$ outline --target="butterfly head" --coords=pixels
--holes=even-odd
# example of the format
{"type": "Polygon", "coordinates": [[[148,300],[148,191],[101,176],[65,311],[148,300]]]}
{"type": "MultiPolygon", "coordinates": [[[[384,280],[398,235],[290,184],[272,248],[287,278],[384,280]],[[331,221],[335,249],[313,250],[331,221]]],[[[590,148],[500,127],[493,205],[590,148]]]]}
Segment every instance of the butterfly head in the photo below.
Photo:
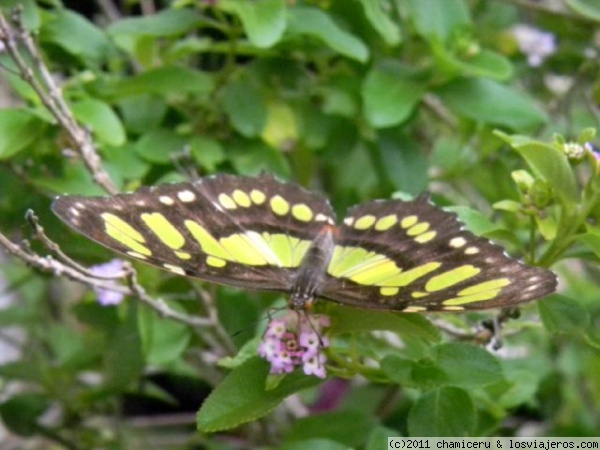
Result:
{"type": "Polygon", "coordinates": [[[298,289],[293,291],[289,299],[288,304],[289,308],[295,311],[308,311],[312,310],[314,304],[315,298],[314,293],[307,290],[298,289]]]}

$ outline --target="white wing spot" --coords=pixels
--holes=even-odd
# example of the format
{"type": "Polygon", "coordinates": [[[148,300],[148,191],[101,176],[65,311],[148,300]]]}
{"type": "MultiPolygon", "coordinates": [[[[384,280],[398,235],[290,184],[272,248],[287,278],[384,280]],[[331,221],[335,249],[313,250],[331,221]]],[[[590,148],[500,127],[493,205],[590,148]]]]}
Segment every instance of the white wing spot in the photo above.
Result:
{"type": "MultiPolygon", "coordinates": [[[[464,252],[465,254],[470,255],[478,254],[480,250],[476,247],[468,247],[464,252]]],[[[493,258],[489,258],[487,259],[492,259],[492,261],[494,260],[493,258]]]]}
{"type": "Polygon", "coordinates": [[[190,202],[195,201],[196,197],[194,193],[188,190],[184,190],[177,193],[178,198],[183,202],[190,202]]]}
{"type": "Polygon", "coordinates": [[[171,197],[163,195],[159,197],[159,201],[163,204],[170,206],[174,204],[175,203],[173,199],[171,197]]]}
{"type": "Polygon", "coordinates": [[[454,237],[449,241],[449,245],[454,248],[459,248],[464,246],[467,242],[465,238],[461,237],[454,237]]]}
{"type": "Polygon", "coordinates": [[[163,266],[166,269],[176,274],[180,275],[185,276],[185,272],[181,267],[165,263],[163,266]]]}

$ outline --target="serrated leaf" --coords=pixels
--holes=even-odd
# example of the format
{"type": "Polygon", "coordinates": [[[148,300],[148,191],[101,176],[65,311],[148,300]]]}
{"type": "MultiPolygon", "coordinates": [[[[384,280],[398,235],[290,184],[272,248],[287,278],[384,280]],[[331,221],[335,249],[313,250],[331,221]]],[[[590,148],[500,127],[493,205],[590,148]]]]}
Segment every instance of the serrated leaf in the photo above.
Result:
{"type": "Polygon", "coordinates": [[[260,418],[271,411],[288,396],[303,389],[318,385],[323,381],[315,377],[309,377],[298,371],[290,374],[275,388],[270,390],[265,390],[265,381],[269,371],[269,364],[260,358],[256,357],[249,360],[228,374],[222,382],[215,388],[202,405],[197,416],[197,427],[202,432],[214,432],[234,428],[244,423],[260,418]]]}
{"type": "Polygon", "coordinates": [[[288,9],[288,30],[290,34],[306,35],[310,35],[320,40],[331,49],[343,55],[361,62],[365,62],[369,56],[369,49],[362,41],[353,35],[339,27],[326,13],[319,9],[306,7],[297,7],[288,9]]]}

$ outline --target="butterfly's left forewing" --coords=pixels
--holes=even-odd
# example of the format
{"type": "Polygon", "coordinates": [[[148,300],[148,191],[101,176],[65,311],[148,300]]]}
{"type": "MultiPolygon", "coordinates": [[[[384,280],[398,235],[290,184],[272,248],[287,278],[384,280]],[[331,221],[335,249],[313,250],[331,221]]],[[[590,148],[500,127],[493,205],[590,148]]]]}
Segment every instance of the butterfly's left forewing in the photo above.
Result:
{"type": "Polygon", "coordinates": [[[186,275],[208,281],[251,289],[289,291],[296,271],[312,241],[325,224],[334,222],[333,211],[326,200],[295,185],[281,182],[267,175],[254,178],[225,175],[202,178],[194,183],[183,183],[144,188],[132,193],[106,197],[65,196],[57,198],[53,205],[54,212],[74,229],[110,249],[180,275],[186,275]]]}
{"type": "Polygon", "coordinates": [[[527,266],[505,254],[502,248],[466,230],[454,214],[448,213],[431,205],[426,196],[411,202],[395,200],[370,202],[352,207],[339,230],[325,280],[318,295],[337,302],[368,308],[417,312],[422,311],[455,311],[510,306],[544,296],[556,289],[556,276],[551,272],[541,268],[527,266]]]}

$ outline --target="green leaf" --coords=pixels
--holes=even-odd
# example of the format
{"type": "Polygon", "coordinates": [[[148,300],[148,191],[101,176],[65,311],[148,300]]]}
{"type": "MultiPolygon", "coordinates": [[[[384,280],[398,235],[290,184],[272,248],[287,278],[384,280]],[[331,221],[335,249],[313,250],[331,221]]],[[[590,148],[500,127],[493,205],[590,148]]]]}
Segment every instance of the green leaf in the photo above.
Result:
{"type": "Polygon", "coordinates": [[[406,70],[398,63],[391,61],[384,61],[369,72],[365,79],[361,92],[364,104],[366,120],[374,127],[379,128],[394,126],[404,122],[410,115],[424,93],[424,86],[413,80],[408,75],[406,70]]]}
{"type": "Polygon", "coordinates": [[[288,30],[290,34],[305,35],[310,35],[320,40],[333,50],[343,55],[361,62],[366,62],[369,56],[369,49],[361,40],[341,28],[323,11],[315,8],[303,7],[296,7],[288,9],[288,30]]]}
{"type": "Polygon", "coordinates": [[[478,235],[487,235],[503,229],[491,221],[482,213],[472,208],[464,206],[454,206],[450,207],[445,207],[443,210],[457,214],[459,218],[466,226],[469,230],[478,235]]]}
{"type": "Polygon", "coordinates": [[[380,2],[369,0],[359,0],[367,19],[372,26],[388,45],[395,46],[401,42],[401,38],[400,29],[397,23],[393,20],[384,11],[380,2]]]}
{"type": "Polygon", "coordinates": [[[316,450],[348,450],[348,446],[328,439],[313,438],[308,439],[290,442],[285,443],[277,447],[281,450],[303,450],[307,449],[316,450]]]}
{"type": "Polygon", "coordinates": [[[135,145],[136,153],[143,158],[148,161],[159,164],[169,164],[172,160],[173,154],[181,151],[186,144],[185,139],[173,131],[163,128],[159,129],[151,130],[140,138],[135,145]]]}
{"type": "Polygon", "coordinates": [[[38,419],[46,410],[49,406],[49,401],[40,394],[34,393],[25,393],[15,395],[0,404],[0,415],[4,423],[13,433],[23,436],[31,436],[40,431],[40,427],[37,423],[38,419]]]}
{"type": "Polygon", "coordinates": [[[254,137],[259,135],[265,126],[267,115],[267,111],[266,106],[258,90],[251,84],[244,81],[236,81],[227,85],[224,90],[222,101],[225,111],[228,115],[234,127],[243,135],[247,137],[254,137]]]}
{"type": "Polygon", "coordinates": [[[585,233],[577,236],[577,240],[578,240],[588,247],[599,259],[600,257],[600,228],[588,225],[588,231],[585,233]]]}
{"type": "Polygon", "coordinates": [[[418,337],[424,340],[432,342],[438,341],[440,337],[438,329],[422,316],[417,314],[406,314],[389,312],[373,311],[367,311],[356,308],[341,307],[337,305],[330,304],[327,311],[334,319],[334,325],[331,331],[337,334],[351,332],[358,332],[378,330],[387,330],[397,332],[401,335],[407,335],[413,337],[418,337]]]}
{"type": "Polygon", "coordinates": [[[40,31],[40,38],[42,41],[49,42],[58,46],[68,53],[87,63],[89,65],[96,66],[102,63],[109,55],[113,49],[111,43],[102,31],[84,17],[66,8],[55,9],[43,25],[40,31]]]}
{"type": "Polygon", "coordinates": [[[142,94],[142,95],[123,98],[118,103],[124,122],[128,130],[135,133],[143,133],[158,127],[163,120],[167,111],[167,107],[163,98],[150,94],[142,94]]]}
{"type": "Polygon", "coordinates": [[[398,430],[384,426],[378,425],[372,431],[364,448],[366,450],[379,450],[386,447],[388,444],[388,438],[394,436],[399,436],[401,435],[398,430]]]}
{"type": "Polygon", "coordinates": [[[530,129],[545,123],[548,119],[546,114],[529,100],[525,94],[491,80],[483,79],[459,79],[442,87],[437,92],[447,106],[458,114],[471,119],[475,121],[500,125],[516,129],[530,129]]]}
{"type": "Polygon", "coordinates": [[[225,153],[222,144],[217,140],[202,136],[195,136],[190,139],[189,144],[192,156],[197,163],[209,172],[214,172],[219,164],[225,160],[225,153]]]}
{"type": "Polygon", "coordinates": [[[2,109],[0,112],[0,160],[7,159],[31,145],[36,140],[43,130],[43,122],[35,116],[24,110],[18,109],[2,109]]]}
{"type": "Polygon", "coordinates": [[[144,367],[144,362],[142,349],[142,345],[139,333],[135,303],[129,305],[126,318],[119,324],[110,336],[109,350],[104,354],[105,358],[104,363],[104,372],[106,376],[106,385],[113,389],[125,389],[129,384],[138,380],[144,367]]]}
{"type": "Polygon", "coordinates": [[[149,70],[139,75],[107,84],[98,84],[97,88],[103,96],[114,98],[120,100],[124,97],[146,94],[172,95],[181,96],[187,94],[192,94],[204,97],[213,90],[214,84],[212,77],[206,73],[182,67],[172,66],[165,66],[155,69],[149,70]]]}
{"type": "Polygon", "coordinates": [[[408,428],[410,436],[444,437],[464,437],[473,435],[477,421],[476,411],[472,400],[468,393],[461,389],[453,387],[443,387],[427,393],[420,397],[410,410],[408,418],[408,428]]]}
{"type": "Polygon", "coordinates": [[[600,22],[600,4],[595,0],[566,0],[567,5],[578,13],[587,18],[596,21],[600,22]]]}
{"type": "Polygon", "coordinates": [[[415,196],[427,190],[429,165],[426,153],[422,149],[421,145],[416,143],[398,127],[379,131],[379,142],[377,143],[381,156],[381,161],[383,165],[383,170],[396,190],[415,195],[415,196]]]}
{"type": "Polygon", "coordinates": [[[203,403],[197,415],[197,427],[202,432],[214,432],[234,428],[244,423],[258,419],[271,411],[288,396],[303,389],[318,385],[323,381],[315,377],[306,376],[298,370],[286,376],[276,388],[266,391],[265,383],[269,370],[268,363],[260,358],[256,357],[251,359],[228,374],[225,378],[212,392],[203,403]]]}
{"type": "Polygon", "coordinates": [[[497,359],[484,349],[474,345],[462,343],[448,343],[439,345],[434,348],[434,352],[438,365],[448,375],[448,380],[447,384],[466,388],[482,386],[502,381],[503,379],[502,369],[497,359]]]}
{"type": "MultiPolygon", "coordinates": [[[[187,347],[191,339],[191,335],[190,328],[182,323],[171,320],[166,320],[153,311],[148,308],[139,308],[138,321],[141,341],[147,363],[153,365],[158,365],[167,364],[178,359],[187,347]]],[[[173,309],[182,312],[182,308],[178,308],[173,302],[168,305],[173,309]]]]}
{"type": "Polygon", "coordinates": [[[122,19],[114,23],[107,28],[107,32],[112,35],[124,34],[129,35],[144,35],[158,37],[163,37],[178,36],[196,29],[203,19],[202,15],[196,10],[188,8],[182,9],[165,9],[143,17],[135,17],[122,19]]]}
{"type": "Polygon", "coordinates": [[[459,27],[470,25],[469,9],[463,0],[445,0],[441,2],[437,0],[411,0],[407,3],[410,9],[409,18],[410,16],[418,33],[430,39],[446,42],[455,30],[459,27]]]}
{"type": "Polygon", "coordinates": [[[494,133],[499,136],[515,149],[525,160],[536,175],[553,187],[555,193],[568,203],[577,203],[579,198],[577,184],[574,174],[565,154],[556,147],[543,142],[535,141],[523,136],[515,135],[512,136],[499,132],[494,133]]]}
{"type": "Polygon", "coordinates": [[[492,78],[500,81],[509,79],[513,72],[513,67],[510,61],[505,57],[500,54],[489,50],[483,49],[472,56],[460,58],[450,53],[444,53],[440,56],[445,64],[463,76],[492,78]]]}
{"type": "Polygon", "coordinates": [[[235,169],[236,173],[243,175],[255,176],[265,171],[288,178],[290,173],[290,169],[288,161],[282,152],[267,145],[261,142],[251,141],[236,141],[228,146],[228,158],[235,169]]]}
{"type": "Polygon", "coordinates": [[[323,438],[342,443],[349,447],[355,448],[364,444],[366,438],[371,430],[375,425],[375,420],[370,414],[352,410],[354,411],[341,411],[316,414],[296,420],[293,424],[287,437],[289,441],[310,438],[323,438]]]}
{"type": "Polygon", "coordinates": [[[577,300],[561,295],[555,294],[538,303],[541,320],[548,331],[555,333],[580,334],[584,332],[590,323],[590,317],[588,312],[577,300]]]}
{"type": "Polygon", "coordinates": [[[251,43],[256,46],[262,48],[269,47],[279,41],[285,29],[286,23],[286,6],[284,0],[256,0],[252,2],[242,2],[235,0],[224,0],[218,5],[225,10],[235,13],[240,19],[251,43]]]}
{"type": "Polygon", "coordinates": [[[417,360],[406,359],[396,355],[388,355],[382,359],[380,366],[382,370],[390,379],[401,386],[422,389],[430,389],[448,385],[448,374],[438,366],[435,360],[430,357],[424,358],[417,360]]]}
{"type": "Polygon", "coordinates": [[[70,105],[76,119],[89,127],[99,141],[115,146],[121,145],[126,141],[125,131],[118,117],[112,109],[105,102],[90,98],[85,98],[74,102],[70,105]]]}

